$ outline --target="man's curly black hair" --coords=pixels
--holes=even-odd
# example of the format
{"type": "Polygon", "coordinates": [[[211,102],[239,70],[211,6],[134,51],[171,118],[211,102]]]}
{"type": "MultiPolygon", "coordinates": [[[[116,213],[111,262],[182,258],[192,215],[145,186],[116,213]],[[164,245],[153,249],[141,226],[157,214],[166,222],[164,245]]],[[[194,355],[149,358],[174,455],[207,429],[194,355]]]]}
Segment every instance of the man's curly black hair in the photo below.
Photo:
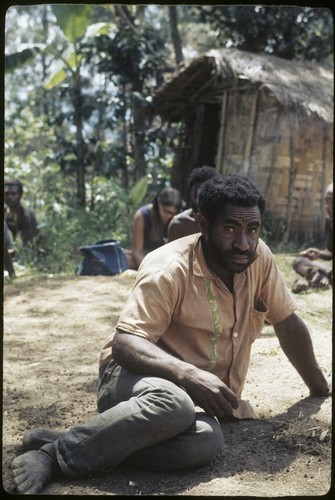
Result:
{"type": "Polygon", "coordinates": [[[193,169],[190,175],[188,182],[188,187],[191,189],[193,185],[197,183],[204,182],[209,179],[219,175],[215,168],[210,166],[204,166],[197,168],[193,169]]]}
{"type": "Polygon", "coordinates": [[[228,174],[220,174],[214,178],[205,181],[200,188],[198,194],[198,209],[206,218],[210,222],[214,222],[219,212],[227,203],[249,207],[254,206],[258,206],[262,217],[265,210],[265,197],[254,183],[247,177],[236,174],[228,174]]]}
{"type": "Polygon", "coordinates": [[[19,195],[21,196],[23,193],[23,185],[20,181],[15,179],[16,180],[8,180],[4,182],[4,187],[9,186],[15,186],[18,190],[19,195]]]}

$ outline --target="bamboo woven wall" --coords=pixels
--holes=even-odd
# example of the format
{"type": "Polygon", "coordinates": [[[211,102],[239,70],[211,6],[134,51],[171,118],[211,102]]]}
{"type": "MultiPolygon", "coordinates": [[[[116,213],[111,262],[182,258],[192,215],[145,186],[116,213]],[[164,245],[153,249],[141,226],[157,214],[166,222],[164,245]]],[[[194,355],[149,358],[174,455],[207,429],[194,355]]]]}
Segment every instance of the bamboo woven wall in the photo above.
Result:
{"type": "Polygon", "coordinates": [[[284,108],[269,94],[250,87],[249,91],[242,92],[226,91],[222,98],[220,130],[218,136],[216,167],[221,172],[236,172],[250,176],[265,193],[267,201],[267,220],[271,222],[271,232],[278,240],[284,233],[294,240],[322,240],[325,215],[323,199],[325,188],[333,180],[333,128],[315,117],[309,117],[284,108]]]}

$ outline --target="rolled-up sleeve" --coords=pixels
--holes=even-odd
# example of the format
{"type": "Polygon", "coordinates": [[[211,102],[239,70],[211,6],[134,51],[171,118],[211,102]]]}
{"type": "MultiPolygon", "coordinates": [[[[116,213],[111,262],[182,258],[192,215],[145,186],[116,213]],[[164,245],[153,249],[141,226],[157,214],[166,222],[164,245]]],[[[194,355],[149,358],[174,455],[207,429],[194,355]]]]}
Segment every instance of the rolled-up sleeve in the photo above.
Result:
{"type": "Polygon", "coordinates": [[[167,269],[157,272],[153,270],[150,272],[145,269],[139,275],[132,292],[122,312],[116,327],[117,331],[122,331],[146,338],[152,342],[156,343],[169,327],[171,319],[178,297],[178,286],[175,280],[173,280],[167,269]]]}

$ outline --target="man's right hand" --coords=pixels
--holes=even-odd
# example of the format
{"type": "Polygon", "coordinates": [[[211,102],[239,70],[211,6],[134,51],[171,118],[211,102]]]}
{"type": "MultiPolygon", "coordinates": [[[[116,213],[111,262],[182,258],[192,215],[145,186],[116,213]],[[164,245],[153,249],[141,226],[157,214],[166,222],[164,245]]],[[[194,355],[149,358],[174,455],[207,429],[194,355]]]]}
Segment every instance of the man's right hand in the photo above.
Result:
{"type": "Polygon", "coordinates": [[[231,416],[233,412],[238,406],[238,399],[234,392],[229,389],[227,385],[223,382],[215,375],[209,372],[199,369],[193,369],[188,372],[185,381],[183,385],[196,405],[200,406],[209,416],[221,418],[225,416],[231,416]]]}
{"type": "Polygon", "coordinates": [[[234,392],[232,391],[215,375],[176,358],[148,340],[125,332],[120,332],[115,335],[113,342],[113,359],[125,368],[130,371],[147,374],[168,379],[184,387],[196,405],[200,406],[210,416],[215,416],[219,418],[232,415],[233,410],[238,407],[238,399],[234,392]]]}

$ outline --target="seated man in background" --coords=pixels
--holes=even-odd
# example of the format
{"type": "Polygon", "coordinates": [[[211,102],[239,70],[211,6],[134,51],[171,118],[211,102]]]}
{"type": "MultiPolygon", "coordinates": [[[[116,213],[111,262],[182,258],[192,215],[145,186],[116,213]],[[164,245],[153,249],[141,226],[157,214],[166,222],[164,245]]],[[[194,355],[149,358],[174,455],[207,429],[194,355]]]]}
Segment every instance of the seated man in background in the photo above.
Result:
{"type": "Polygon", "coordinates": [[[332,266],[328,266],[317,260],[318,259],[329,261],[332,260],[333,248],[333,182],[327,188],[325,194],[325,207],[326,211],[325,230],[325,249],[321,250],[313,247],[307,249],[301,252],[295,259],[293,263],[293,267],[298,274],[307,279],[303,282],[298,279],[293,283],[292,290],[294,293],[298,293],[307,289],[310,287],[329,288],[332,284],[333,279],[332,266]]]}
{"type": "Polygon", "coordinates": [[[27,246],[38,234],[37,222],[34,213],[29,209],[24,207],[21,202],[23,191],[23,186],[21,182],[17,180],[5,181],[4,186],[5,216],[5,220],[7,224],[8,228],[11,232],[15,241],[18,235],[21,237],[23,246],[27,246]]]}
{"type": "Polygon", "coordinates": [[[212,167],[205,166],[195,169],[191,172],[188,183],[188,188],[191,206],[191,208],[187,209],[176,215],[171,220],[168,229],[168,234],[167,243],[178,238],[200,232],[200,228],[197,223],[195,218],[197,211],[197,193],[203,182],[218,175],[218,172],[212,167]]]}
{"type": "Polygon", "coordinates": [[[87,477],[122,463],[157,471],[195,467],[210,463],[223,446],[223,430],[218,419],[233,416],[238,419],[256,417],[250,403],[241,399],[248,370],[252,344],[260,334],[265,320],[272,324],[282,349],[305,383],[311,397],[331,396],[331,385],[318,365],[307,326],[294,311],[295,305],[281,273],[269,248],[259,237],[265,206],[264,197],[250,179],[232,174],[226,174],[206,181],[199,190],[197,220],[202,233],[180,238],[149,253],[141,263],[133,289],[117,323],[115,331],[106,340],[101,352],[98,388],[98,414],[91,419],[62,432],[45,429],[30,430],[23,438],[25,453],[12,460],[12,472],[17,491],[22,494],[38,494],[56,476],[62,475],[71,478],[87,477]]]}

